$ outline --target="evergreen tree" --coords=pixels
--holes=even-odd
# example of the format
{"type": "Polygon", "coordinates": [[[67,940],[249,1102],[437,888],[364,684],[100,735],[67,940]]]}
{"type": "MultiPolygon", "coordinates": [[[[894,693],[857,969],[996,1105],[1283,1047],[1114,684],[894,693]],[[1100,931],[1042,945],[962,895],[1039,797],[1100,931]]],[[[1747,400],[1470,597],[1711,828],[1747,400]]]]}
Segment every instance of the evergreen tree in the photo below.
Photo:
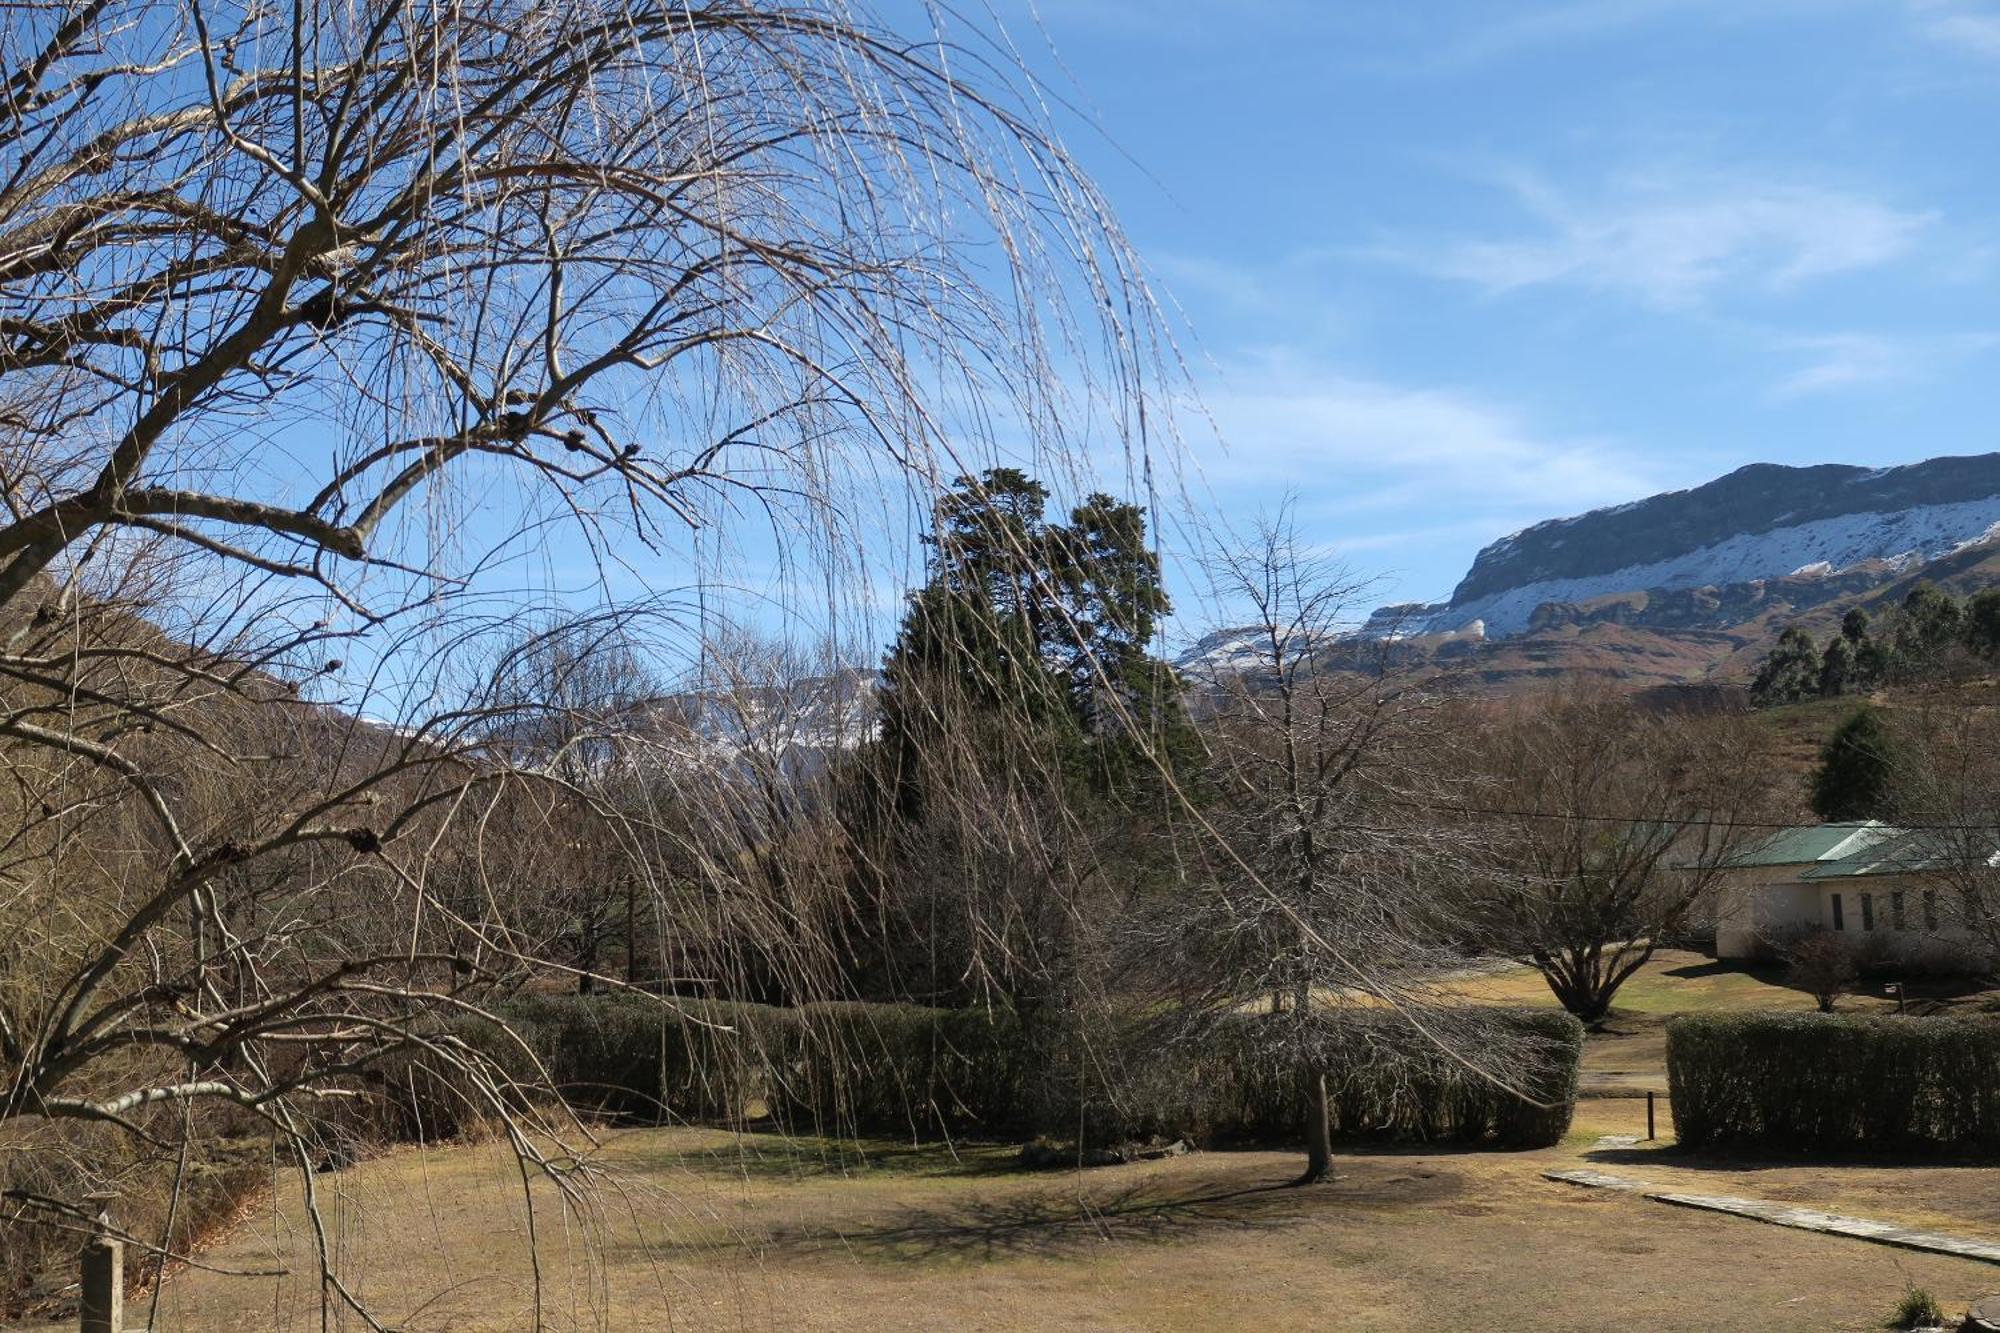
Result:
{"type": "Polygon", "coordinates": [[[1829,640],[1821,659],[1819,675],[1819,693],[1826,697],[1835,697],[1862,689],[1861,675],[1856,651],[1852,641],[1843,635],[1829,640]]]}
{"type": "Polygon", "coordinates": [[[1857,607],[1850,610],[1844,615],[1841,626],[1841,638],[1852,646],[1853,658],[1853,675],[1847,691],[1856,692],[1877,687],[1889,673],[1890,657],[1888,649],[1873,635],[1870,617],[1866,611],[1857,607]]]}
{"type": "Polygon", "coordinates": [[[1068,525],[1047,522],[1048,488],[1016,468],[994,468],[977,476],[962,476],[939,501],[925,542],[932,548],[929,576],[913,598],[884,665],[882,744],[900,755],[898,807],[906,817],[918,814],[920,755],[943,728],[993,748],[996,761],[1011,747],[1030,744],[1072,776],[1088,772],[1101,795],[1110,795],[1155,767],[1146,755],[1168,759],[1192,751],[1192,736],[1175,674],[1147,650],[1161,615],[1170,609],[1157,558],[1146,544],[1146,509],[1097,493],[1071,510],[1068,525]]]}
{"type": "Polygon", "coordinates": [[[1988,588],[1975,594],[1966,602],[1964,618],[1964,642],[1971,651],[1989,661],[2000,657],[2000,588],[1988,588]]]}
{"type": "Polygon", "coordinates": [[[1811,807],[1825,821],[1839,821],[1886,817],[1893,762],[1893,740],[1879,711],[1865,704],[1840,724],[1821,750],[1818,767],[1811,780],[1811,807]]]}
{"type": "Polygon", "coordinates": [[[1795,702],[1820,693],[1820,657],[1810,633],[1794,626],[1784,630],[1777,644],[1761,666],[1751,686],[1754,702],[1766,706],[1795,702]]]}
{"type": "Polygon", "coordinates": [[[1915,586],[1904,600],[1894,639],[1894,656],[1897,673],[1907,679],[1922,680],[1934,678],[1945,668],[1951,651],[1964,637],[1964,612],[1956,600],[1928,581],[1915,586]]]}
{"type": "Polygon", "coordinates": [[[934,508],[926,581],[913,595],[884,664],[880,735],[860,756],[840,797],[857,902],[872,904],[854,964],[861,989],[900,998],[1000,996],[1040,1032],[1076,1008],[1074,962],[1094,921],[1109,917],[1077,906],[1158,879],[1157,822],[1129,817],[1161,792],[1160,764],[1196,751],[1174,674],[1147,652],[1160,615],[1170,609],[1140,507],[1097,493],[1074,508],[1067,524],[1048,522],[1048,489],[1017,469],[996,469],[957,481],[934,508]]]}

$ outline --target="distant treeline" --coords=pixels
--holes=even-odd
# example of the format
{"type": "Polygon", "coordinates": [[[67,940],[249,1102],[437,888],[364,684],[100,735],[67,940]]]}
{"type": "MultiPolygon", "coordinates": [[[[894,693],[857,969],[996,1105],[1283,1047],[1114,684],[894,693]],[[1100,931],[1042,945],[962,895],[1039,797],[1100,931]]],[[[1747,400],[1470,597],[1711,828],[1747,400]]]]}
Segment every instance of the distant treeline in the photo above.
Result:
{"type": "Polygon", "coordinates": [[[1985,589],[1961,601],[1928,582],[1913,587],[1901,604],[1874,620],[1859,607],[1846,612],[1837,635],[1821,646],[1802,627],[1787,627],[1760,667],[1751,686],[1753,700],[1761,706],[1863,693],[1887,684],[1917,683],[1942,678],[1955,663],[1969,658],[1987,662],[2000,658],[2000,588],[1985,589]]]}

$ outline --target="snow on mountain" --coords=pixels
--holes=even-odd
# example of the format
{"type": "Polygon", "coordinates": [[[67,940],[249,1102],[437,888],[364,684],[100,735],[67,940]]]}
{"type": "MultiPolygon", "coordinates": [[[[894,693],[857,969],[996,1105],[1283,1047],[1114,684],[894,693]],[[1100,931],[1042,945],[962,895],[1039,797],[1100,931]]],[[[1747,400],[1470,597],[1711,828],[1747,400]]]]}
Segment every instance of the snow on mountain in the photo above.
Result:
{"type": "Polygon", "coordinates": [[[1423,633],[1457,630],[1481,619],[1490,633],[1503,636],[1524,631],[1535,609],[1545,603],[1576,602],[1632,590],[1689,588],[1773,577],[1829,575],[1871,559],[1913,563],[1947,554],[1984,535],[2000,518],[2000,496],[1960,504],[1932,506],[1892,514],[1860,513],[1738,536],[1664,560],[1631,565],[1589,576],[1536,581],[1457,604],[1447,604],[1413,619],[1423,633]]]}
{"type": "Polygon", "coordinates": [[[738,764],[812,767],[830,753],[851,749],[873,738],[879,726],[874,697],[881,684],[880,672],[846,668],[831,675],[802,678],[784,685],[689,690],[654,704],[643,727],[651,746],[707,766],[738,764]]]}
{"type": "Polygon", "coordinates": [[[1934,559],[2000,535],[2000,453],[1873,470],[1831,465],[1805,468],[1753,465],[1697,488],[1536,524],[1483,548],[1449,602],[1382,607],[1363,630],[1373,637],[1465,632],[1479,621],[1484,632],[1501,639],[1529,629],[1537,608],[1639,591],[1691,589],[1786,577],[1829,577],[1871,560],[1901,568],[1934,559]]]}

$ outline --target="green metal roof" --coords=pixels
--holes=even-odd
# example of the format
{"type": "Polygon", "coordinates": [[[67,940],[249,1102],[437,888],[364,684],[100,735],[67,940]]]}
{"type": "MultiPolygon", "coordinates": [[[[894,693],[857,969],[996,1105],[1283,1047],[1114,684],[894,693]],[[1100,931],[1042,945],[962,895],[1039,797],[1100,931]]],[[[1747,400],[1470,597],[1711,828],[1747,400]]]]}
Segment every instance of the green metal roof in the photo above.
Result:
{"type": "MultiPolygon", "coordinates": [[[[1949,864],[1962,858],[1978,859],[1980,845],[2000,849],[2000,839],[1990,836],[1979,837],[1971,849],[1955,846],[1951,839],[1941,834],[1923,831],[1891,830],[1892,837],[1881,839],[1839,860],[1814,866],[1799,878],[1814,881],[1921,872],[1949,864]]],[[[1990,867],[2000,861],[2000,850],[1993,850],[1986,854],[1985,861],[1990,867]]]]}
{"type": "Polygon", "coordinates": [[[1869,820],[1794,827],[1781,830],[1739,852],[1731,858],[1731,864],[1739,867],[1774,866],[1834,862],[1853,856],[1898,834],[1898,830],[1879,821],[1869,820]]]}

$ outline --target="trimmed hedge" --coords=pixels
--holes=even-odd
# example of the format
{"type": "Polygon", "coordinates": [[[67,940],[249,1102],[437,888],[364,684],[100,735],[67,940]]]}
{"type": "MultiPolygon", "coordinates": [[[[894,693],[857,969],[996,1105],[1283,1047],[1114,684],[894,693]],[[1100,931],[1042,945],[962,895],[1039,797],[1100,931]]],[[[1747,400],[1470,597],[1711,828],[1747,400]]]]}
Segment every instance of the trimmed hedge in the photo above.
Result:
{"type": "MultiPolygon", "coordinates": [[[[1231,1014],[1197,1041],[1162,1042],[1141,1026],[1107,1034],[1031,1029],[1006,1013],[861,1003],[820,1004],[790,1009],[616,994],[518,997],[500,1010],[568,1101],[584,1110],[633,1118],[738,1121],[757,1100],[791,1132],[905,1137],[1048,1135],[1095,1145],[1156,1137],[1210,1144],[1293,1144],[1299,1140],[1306,1110],[1300,1070],[1309,1057],[1327,1069],[1335,1133],[1345,1139],[1461,1142],[1511,1148],[1558,1143],[1570,1124],[1582,1044],[1582,1026],[1560,1010],[1480,1008],[1457,1017],[1491,1028],[1468,1038],[1482,1049],[1505,1049],[1534,1106],[1437,1052],[1389,1013],[1344,1011],[1303,1028],[1289,1015],[1231,1014]]],[[[390,1074],[388,1103],[403,1117],[399,1136],[442,1136],[462,1128],[470,1108],[416,1059],[390,1074]]],[[[464,1023],[454,1029],[524,1085],[539,1084],[533,1064],[490,1023],[464,1023]]]]}
{"type": "Polygon", "coordinates": [[[1671,1106],[1678,1139],[1687,1147],[1742,1146],[1769,1150],[1828,1153],[1882,1151],[1960,1154],[2000,1150],[2000,1021],[1973,1017],[1870,1017],[1812,1014],[1686,1015],[1668,1025],[1668,1066],[1671,1106]]]}
{"type": "Polygon", "coordinates": [[[772,1116],[794,1131],[834,1135],[849,1133],[925,1138],[961,1133],[1004,1133],[1034,1120],[1032,1077],[1039,1063],[1028,1053],[1032,1043],[1014,1017],[996,1011],[935,1009],[910,1004],[819,1003],[795,1010],[785,1059],[766,1068],[767,1104],[772,1116]]]}
{"type": "Polygon", "coordinates": [[[1196,1047],[1134,1062],[1113,1097],[1086,1100],[1084,1116],[1089,1138],[1189,1137],[1200,1143],[1289,1144],[1299,1142],[1306,1113],[1306,1091],[1301,1072],[1307,1057],[1326,1071],[1333,1132],[1344,1140],[1452,1142],[1516,1149],[1554,1145],[1567,1133],[1574,1107],[1583,1036],[1582,1024],[1559,1010],[1493,1008],[1458,1014],[1457,1020],[1486,1026],[1472,1040],[1483,1049],[1506,1049],[1514,1056],[1509,1072],[1532,1102],[1455,1061],[1388,1012],[1350,1011],[1328,1016],[1304,1034],[1289,1015],[1235,1014],[1196,1047]]]}

